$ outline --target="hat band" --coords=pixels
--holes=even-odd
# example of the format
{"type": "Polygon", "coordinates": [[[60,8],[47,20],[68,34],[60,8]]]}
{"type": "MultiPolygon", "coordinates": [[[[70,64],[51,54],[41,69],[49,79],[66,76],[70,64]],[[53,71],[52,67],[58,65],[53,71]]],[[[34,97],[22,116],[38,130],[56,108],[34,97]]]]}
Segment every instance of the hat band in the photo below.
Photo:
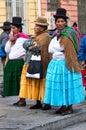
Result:
{"type": "Polygon", "coordinates": [[[50,24],[46,23],[43,23],[35,22],[35,24],[43,26],[48,26],[50,24]]]}

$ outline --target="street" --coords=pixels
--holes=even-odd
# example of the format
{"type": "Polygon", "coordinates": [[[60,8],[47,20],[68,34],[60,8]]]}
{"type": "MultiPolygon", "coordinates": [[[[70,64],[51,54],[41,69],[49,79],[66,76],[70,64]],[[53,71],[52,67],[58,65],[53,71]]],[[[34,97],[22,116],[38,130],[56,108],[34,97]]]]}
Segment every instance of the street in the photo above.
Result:
{"type": "Polygon", "coordinates": [[[86,121],[84,121],[79,123],[78,123],[71,126],[68,126],[67,128],[61,129],[64,130],[86,130],[86,121]]]}

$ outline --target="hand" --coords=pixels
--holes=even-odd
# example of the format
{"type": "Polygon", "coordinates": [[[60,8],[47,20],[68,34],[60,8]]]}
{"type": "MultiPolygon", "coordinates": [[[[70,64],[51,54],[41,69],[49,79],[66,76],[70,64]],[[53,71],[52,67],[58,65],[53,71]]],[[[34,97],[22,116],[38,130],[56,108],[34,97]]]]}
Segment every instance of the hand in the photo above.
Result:
{"type": "Polygon", "coordinates": [[[16,37],[12,36],[8,39],[12,42],[16,40],[16,37]]]}
{"type": "Polygon", "coordinates": [[[37,46],[37,42],[35,40],[33,43],[34,46],[37,46]]]}

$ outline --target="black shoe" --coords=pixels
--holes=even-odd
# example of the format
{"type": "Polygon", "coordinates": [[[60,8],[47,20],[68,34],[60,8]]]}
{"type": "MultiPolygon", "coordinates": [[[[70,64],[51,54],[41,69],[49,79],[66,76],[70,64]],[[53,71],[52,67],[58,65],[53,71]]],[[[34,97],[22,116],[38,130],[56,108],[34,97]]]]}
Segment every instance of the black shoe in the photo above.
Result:
{"type": "Polygon", "coordinates": [[[66,106],[63,106],[57,110],[56,113],[57,114],[65,115],[66,110],[66,106]]]}
{"type": "Polygon", "coordinates": [[[5,97],[4,92],[3,94],[3,90],[0,94],[0,97],[5,97]]]}
{"type": "Polygon", "coordinates": [[[61,108],[59,108],[56,112],[56,114],[61,114],[62,112],[61,108]]]}
{"type": "Polygon", "coordinates": [[[0,97],[5,98],[5,95],[1,94],[0,93],[0,97]]]}
{"type": "Polygon", "coordinates": [[[13,104],[15,106],[22,107],[26,106],[26,102],[21,103],[20,101],[17,102],[13,104]]]}
{"type": "Polygon", "coordinates": [[[49,104],[45,104],[42,108],[42,110],[50,110],[51,109],[51,105],[49,104]]]}
{"type": "Polygon", "coordinates": [[[42,104],[38,104],[31,106],[30,109],[41,109],[42,108],[42,104]]]}
{"type": "Polygon", "coordinates": [[[66,115],[74,113],[73,112],[73,110],[72,105],[68,106],[66,109],[66,111],[61,115],[66,115]]]}

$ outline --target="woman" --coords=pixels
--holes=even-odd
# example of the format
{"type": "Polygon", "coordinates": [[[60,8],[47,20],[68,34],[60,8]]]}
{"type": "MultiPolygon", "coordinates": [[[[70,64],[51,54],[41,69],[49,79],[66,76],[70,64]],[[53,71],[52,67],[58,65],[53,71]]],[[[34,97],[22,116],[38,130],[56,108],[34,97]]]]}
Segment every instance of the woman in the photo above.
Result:
{"type": "Polygon", "coordinates": [[[24,62],[24,56],[26,51],[25,50],[23,47],[23,45],[24,41],[28,39],[28,36],[26,34],[22,33],[22,25],[23,25],[21,17],[13,17],[12,20],[12,24],[11,22],[12,28],[13,35],[9,38],[9,39],[7,43],[6,42],[5,50],[8,55],[9,58],[7,59],[9,59],[4,69],[4,95],[7,96],[14,96],[19,94],[20,84],[20,78],[22,69],[24,62]]]}
{"type": "MultiPolygon", "coordinates": [[[[11,27],[10,22],[7,21],[3,23],[3,26],[0,26],[0,27],[3,31],[0,35],[0,44],[2,47],[4,51],[4,49],[5,45],[9,38],[9,36],[11,32],[11,27]]],[[[3,65],[3,69],[4,68],[6,57],[5,55],[5,57],[1,57],[1,61],[3,65]]]]}
{"type": "MultiPolygon", "coordinates": [[[[42,79],[26,78],[26,74],[28,66],[28,62],[24,65],[21,77],[21,84],[20,95],[19,93],[20,100],[16,103],[13,104],[16,106],[25,106],[26,104],[26,103],[25,99],[28,98],[34,100],[36,100],[36,104],[30,107],[30,109],[38,109],[42,108],[41,99],[43,102],[44,98],[44,93],[45,87],[44,89],[45,79],[46,71],[48,64],[50,60],[50,56],[48,52],[48,46],[50,41],[50,37],[47,30],[48,25],[47,20],[46,18],[40,16],[40,17],[37,18],[35,22],[34,32],[35,32],[34,42],[35,46],[39,46],[41,50],[42,65],[43,73],[43,77],[42,79]]],[[[46,109],[50,109],[51,107],[51,106],[47,104],[46,107],[46,109]]],[[[33,48],[34,50],[34,47],[33,48]]],[[[30,57],[30,54],[29,55],[30,57]]]]}
{"type": "Polygon", "coordinates": [[[82,62],[83,66],[85,62],[86,65],[86,35],[85,35],[81,38],[80,45],[80,49],[78,53],[78,60],[82,62]]]}
{"type": "Polygon", "coordinates": [[[80,49],[78,53],[78,59],[82,66],[82,72],[81,70],[82,74],[83,87],[84,85],[86,90],[86,76],[85,78],[86,72],[86,35],[85,35],[81,38],[80,45],[80,49]]]}
{"type": "Polygon", "coordinates": [[[77,60],[77,57],[78,45],[74,31],[69,27],[67,25],[67,21],[66,10],[63,8],[58,8],[55,17],[55,21],[57,28],[60,32],[58,38],[57,36],[52,39],[49,45],[49,53],[53,54],[52,55],[52,59],[49,64],[48,66],[46,78],[45,90],[44,103],[46,104],[50,104],[54,106],[62,106],[56,112],[57,114],[61,114],[63,115],[72,113],[73,111],[72,105],[75,104],[79,103],[83,101],[84,101],[84,92],[82,84],[81,68],[77,60]]]}

